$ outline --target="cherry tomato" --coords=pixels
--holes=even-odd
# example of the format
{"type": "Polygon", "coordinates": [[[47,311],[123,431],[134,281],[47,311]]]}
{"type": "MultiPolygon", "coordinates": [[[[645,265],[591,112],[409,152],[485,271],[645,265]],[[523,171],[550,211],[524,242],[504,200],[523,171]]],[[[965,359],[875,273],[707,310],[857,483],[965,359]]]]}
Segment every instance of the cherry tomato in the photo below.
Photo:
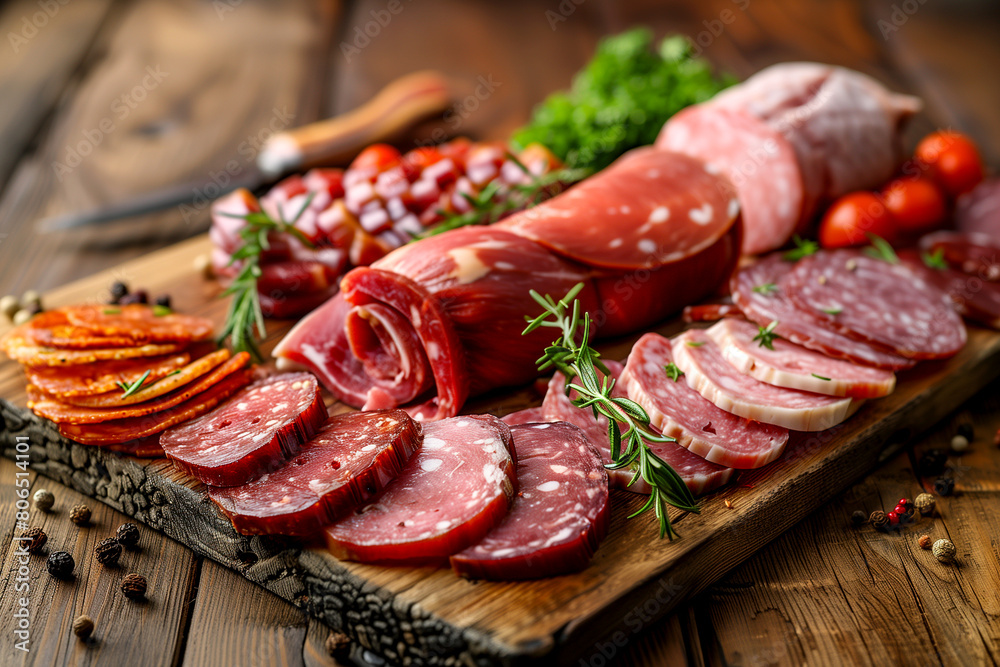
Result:
{"type": "Polygon", "coordinates": [[[859,191],[842,196],[833,203],[824,215],[819,228],[819,242],[825,248],[835,248],[869,244],[868,234],[874,234],[892,242],[895,237],[896,225],[892,215],[878,196],[871,192],[859,191]]]}
{"type": "Polygon", "coordinates": [[[364,149],[354,160],[349,167],[352,169],[362,169],[373,168],[380,172],[400,164],[402,157],[397,149],[390,145],[381,143],[379,144],[373,144],[364,149]]]}
{"type": "Polygon", "coordinates": [[[984,172],[982,160],[977,148],[970,138],[957,132],[942,130],[928,135],[918,144],[915,154],[916,159],[928,167],[931,178],[937,182],[949,196],[955,197],[970,190],[983,180],[984,172]]]}
{"type": "Polygon", "coordinates": [[[923,232],[939,226],[946,220],[946,202],[944,193],[933,181],[923,178],[901,178],[891,181],[882,191],[882,200],[895,221],[898,229],[908,232],[923,232]]]}

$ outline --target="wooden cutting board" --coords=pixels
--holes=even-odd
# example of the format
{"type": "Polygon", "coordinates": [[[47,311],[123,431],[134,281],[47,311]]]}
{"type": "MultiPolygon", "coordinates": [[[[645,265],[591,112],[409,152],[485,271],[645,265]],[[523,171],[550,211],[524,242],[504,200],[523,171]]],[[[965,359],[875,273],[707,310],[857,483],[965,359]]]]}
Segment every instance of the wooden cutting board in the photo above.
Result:
{"type": "MultiPolygon", "coordinates": [[[[25,410],[24,377],[14,362],[0,362],[0,444],[4,455],[13,458],[18,437],[27,437],[33,469],[114,507],[223,564],[299,606],[396,664],[516,664],[526,663],[602,665],[635,634],[718,579],[758,549],[820,507],[828,498],[896,452],[906,441],[948,414],[1000,373],[1000,333],[972,327],[966,349],[946,362],[925,363],[900,375],[894,395],[867,403],[848,423],[822,433],[794,435],[782,459],[763,469],[741,473],[728,487],[701,500],[701,514],[672,515],[681,537],[673,542],[658,539],[654,517],[626,518],[644,499],[626,492],[613,491],[611,531],[588,569],[578,574],[528,582],[497,583],[462,580],[443,567],[378,567],[338,561],[321,548],[278,537],[247,537],[237,534],[209,501],[203,485],[174,470],[167,461],[121,457],[61,439],[53,425],[25,410]]],[[[204,235],[59,289],[43,297],[47,307],[90,301],[106,301],[110,284],[117,279],[155,295],[170,293],[176,310],[213,317],[221,326],[226,307],[217,284],[198,275],[192,261],[211,247],[204,235]]],[[[541,402],[531,388],[480,397],[465,407],[467,412],[490,412],[500,415],[541,402]]],[[[607,358],[624,358],[637,335],[601,346],[607,358]]],[[[292,323],[271,321],[265,350],[272,347],[292,323]]],[[[656,329],[668,336],[684,327],[678,321],[656,329]]],[[[842,514],[845,527],[849,519],[847,510],[829,508],[842,514]]],[[[333,412],[349,409],[331,402],[333,412]]]]}

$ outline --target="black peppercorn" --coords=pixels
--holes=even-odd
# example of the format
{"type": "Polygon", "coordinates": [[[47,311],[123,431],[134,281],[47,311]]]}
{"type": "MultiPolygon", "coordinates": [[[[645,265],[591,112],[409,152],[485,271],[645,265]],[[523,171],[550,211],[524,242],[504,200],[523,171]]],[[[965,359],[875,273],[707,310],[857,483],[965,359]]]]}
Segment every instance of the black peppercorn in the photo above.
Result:
{"type": "Polygon", "coordinates": [[[116,281],[111,285],[110,292],[110,303],[115,304],[120,304],[123,297],[129,294],[129,288],[123,281],[116,281]]]}
{"type": "Polygon", "coordinates": [[[934,484],[934,490],[938,495],[945,496],[949,496],[953,493],[955,485],[954,479],[950,477],[939,477],[934,484]]]}
{"type": "Polygon", "coordinates": [[[958,425],[956,430],[956,434],[965,437],[971,443],[974,439],[974,429],[971,423],[965,422],[958,425]]]}
{"type": "Polygon", "coordinates": [[[168,295],[161,295],[156,298],[154,302],[156,306],[159,306],[167,309],[171,308],[171,297],[168,295]]]}
{"type": "Polygon", "coordinates": [[[39,553],[47,542],[47,535],[41,528],[33,527],[22,533],[21,538],[30,540],[27,549],[30,554],[35,554],[39,553]]]}
{"type": "Polygon", "coordinates": [[[851,518],[852,523],[855,527],[859,527],[865,524],[868,518],[863,511],[857,510],[852,513],[851,518]]]}
{"type": "Polygon", "coordinates": [[[95,550],[95,554],[97,559],[102,565],[110,567],[117,565],[122,552],[122,547],[116,539],[111,538],[100,541],[95,550]]]}
{"type": "Polygon", "coordinates": [[[85,505],[76,505],[71,509],[70,520],[75,524],[81,526],[87,525],[90,521],[92,513],[89,507],[85,505]]]}
{"type": "Polygon", "coordinates": [[[46,568],[50,575],[60,579],[67,579],[71,577],[75,565],[75,561],[70,553],[63,551],[54,551],[48,557],[46,563],[46,568]]]}
{"type": "Polygon", "coordinates": [[[935,448],[929,450],[922,455],[918,461],[917,468],[917,472],[920,477],[934,477],[940,475],[944,470],[947,460],[947,454],[944,450],[935,448]]]}
{"type": "Polygon", "coordinates": [[[145,597],[147,586],[146,579],[139,574],[131,573],[125,577],[121,585],[121,590],[126,597],[133,600],[140,600],[145,597]]]}
{"type": "Polygon", "coordinates": [[[139,530],[135,524],[131,523],[125,523],[118,527],[117,532],[117,541],[123,546],[127,548],[132,549],[138,545],[140,537],[139,530]]]}

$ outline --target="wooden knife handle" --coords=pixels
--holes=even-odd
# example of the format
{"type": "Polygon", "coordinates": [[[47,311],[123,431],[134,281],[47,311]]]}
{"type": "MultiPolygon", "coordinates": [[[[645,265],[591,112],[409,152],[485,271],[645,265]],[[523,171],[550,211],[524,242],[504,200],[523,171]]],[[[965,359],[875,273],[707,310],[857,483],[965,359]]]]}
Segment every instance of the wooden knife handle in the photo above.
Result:
{"type": "Polygon", "coordinates": [[[369,144],[387,140],[423,118],[443,112],[451,102],[451,90],[442,74],[434,71],[421,71],[404,76],[390,83],[373,98],[361,106],[345,114],[276,134],[266,142],[257,158],[258,167],[266,176],[275,177],[294,169],[322,164],[345,164],[369,144]]]}

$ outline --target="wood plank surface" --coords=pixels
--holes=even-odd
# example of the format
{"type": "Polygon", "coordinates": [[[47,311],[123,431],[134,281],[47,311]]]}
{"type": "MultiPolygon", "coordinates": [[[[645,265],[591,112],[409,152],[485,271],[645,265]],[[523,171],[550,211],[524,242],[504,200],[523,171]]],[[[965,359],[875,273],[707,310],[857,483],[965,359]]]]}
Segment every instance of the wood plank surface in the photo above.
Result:
{"type": "MultiPolygon", "coordinates": [[[[783,458],[765,469],[741,472],[739,482],[703,499],[701,514],[678,517],[682,539],[672,543],[657,539],[652,516],[624,519],[641,504],[641,497],[622,492],[613,493],[611,532],[587,570],[578,574],[532,582],[471,582],[437,567],[382,567],[337,561],[321,549],[296,550],[294,541],[239,537],[206,499],[205,487],[175,470],[165,460],[129,460],[61,440],[49,423],[27,415],[21,429],[11,425],[19,417],[6,409],[5,452],[11,453],[11,435],[27,433],[46,442],[45,455],[32,462],[35,468],[99,498],[300,605],[332,627],[347,632],[362,646],[394,660],[424,661],[433,646],[444,657],[505,663],[550,656],[567,663],[600,655],[609,637],[645,628],[694,595],[895,451],[919,429],[932,425],[1000,374],[1000,334],[972,327],[969,344],[956,357],[901,373],[896,391],[887,398],[868,402],[853,418],[841,426],[817,434],[795,434],[783,458]]],[[[177,310],[210,316],[221,326],[227,302],[216,298],[219,286],[195,273],[190,259],[210,246],[203,236],[49,293],[51,306],[96,298],[116,275],[145,275],[150,292],[171,291],[177,310]]],[[[496,393],[469,406],[469,411],[509,412],[539,399],[524,390],[507,395],[496,393]]],[[[21,371],[14,363],[0,364],[0,382],[6,401],[24,405],[21,371]]],[[[635,335],[603,347],[608,358],[622,358],[631,345],[635,335]]],[[[288,325],[272,321],[269,345],[288,325]]],[[[664,334],[678,330],[678,322],[659,327],[664,334]]],[[[265,647],[279,640],[262,637],[265,647]]],[[[247,643],[236,637],[233,646],[247,643]]]]}

